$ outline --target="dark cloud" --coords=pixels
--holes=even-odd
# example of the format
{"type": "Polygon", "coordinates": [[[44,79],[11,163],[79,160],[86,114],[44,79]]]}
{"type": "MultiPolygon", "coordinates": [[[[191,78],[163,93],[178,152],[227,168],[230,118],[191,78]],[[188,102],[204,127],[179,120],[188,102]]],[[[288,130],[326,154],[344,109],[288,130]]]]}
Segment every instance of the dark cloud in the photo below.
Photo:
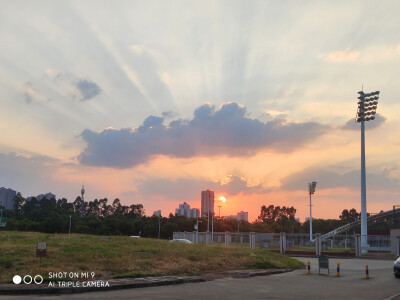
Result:
{"type": "Polygon", "coordinates": [[[101,93],[101,89],[100,88],[96,83],[85,80],[81,80],[76,83],[77,90],[78,89],[80,92],[82,97],[81,101],[89,100],[90,99],[96,96],[101,93]]]}
{"type": "Polygon", "coordinates": [[[181,178],[179,179],[154,179],[143,182],[139,185],[137,194],[146,195],[163,195],[168,196],[168,198],[174,201],[185,201],[193,199],[200,199],[201,191],[208,189],[215,191],[215,193],[219,195],[232,196],[237,195],[241,193],[245,194],[264,193],[269,192],[260,185],[250,187],[245,179],[235,175],[236,176],[230,176],[228,183],[223,184],[219,181],[215,182],[206,180],[181,178]],[[178,189],[180,193],[177,193],[178,189]]]}
{"type": "MultiPolygon", "coordinates": [[[[317,170],[313,169],[309,169],[291,175],[282,180],[282,184],[281,188],[287,190],[302,190],[307,191],[307,184],[312,181],[317,181],[317,189],[344,188],[359,189],[361,184],[361,176],[360,170],[352,170],[342,174],[340,174],[330,171],[321,169],[317,170]]],[[[385,170],[381,173],[367,173],[367,181],[366,181],[368,189],[377,190],[394,191],[398,191],[399,187],[399,181],[386,176],[385,170]]]]}
{"type": "Polygon", "coordinates": [[[0,181],[3,186],[12,188],[22,193],[26,196],[29,196],[29,193],[35,194],[36,193],[40,193],[48,189],[49,179],[49,174],[53,173],[55,168],[59,165],[59,161],[50,157],[38,155],[26,154],[21,154],[12,152],[10,153],[0,153],[0,181]]]}
{"type": "MultiPolygon", "coordinates": [[[[386,117],[385,117],[380,114],[376,114],[376,115],[374,120],[365,122],[365,128],[368,129],[373,129],[378,127],[383,124],[386,120],[386,117]]],[[[346,124],[342,126],[341,129],[348,130],[355,130],[359,131],[360,129],[360,124],[355,122],[355,119],[351,119],[345,123],[346,124]]]]}
{"type": "Polygon", "coordinates": [[[87,129],[82,132],[81,136],[87,145],[83,152],[78,156],[80,163],[88,165],[121,168],[128,168],[149,161],[154,155],[166,155],[183,158],[187,157],[220,155],[239,156],[253,155],[262,148],[267,148],[279,151],[291,151],[316,138],[325,132],[326,126],[316,123],[291,123],[284,120],[275,119],[265,122],[247,117],[245,108],[235,103],[229,103],[223,105],[218,109],[208,104],[203,105],[194,111],[194,118],[190,120],[175,120],[164,126],[165,117],[149,116],[138,129],[106,129],[99,133],[87,129]]]}

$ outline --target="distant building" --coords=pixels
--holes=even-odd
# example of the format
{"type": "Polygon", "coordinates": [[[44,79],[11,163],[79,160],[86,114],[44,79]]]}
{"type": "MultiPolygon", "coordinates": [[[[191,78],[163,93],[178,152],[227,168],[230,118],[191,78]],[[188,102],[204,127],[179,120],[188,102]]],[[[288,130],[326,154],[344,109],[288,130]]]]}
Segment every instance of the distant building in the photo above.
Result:
{"type": "Polygon", "coordinates": [[[238,212],[236,216],[232,215],[230,216],[228,216],[222,217],[227,220],[232,220],[232,219],[240,221],[243,221],[241,220],[248,222],[248,212],[240,211],[242,212],[238,212]]]}
{"type": "Polygon", "coordinates": [[[195,209],[190,209],[190,205],[185,202],[183,204],[179,204],[179,209],[178,207],[175,211],[175,214],[178,216],[184,216],[188,218],[198,218],[200,214],[199,211],[199,209],[193,208],[195,209]]]}
{"type": "Polygon", "coordinates": [[[161,210],[156,210],[158,211],[154,211],[153,216],[161,217],[161,210]]]}
{"type": "MultiPolygon", "coordinates": [[[[56,195],[49,192],[49,193],[37,195],[35,198],[39,201],[45,198],[48,199],[52,199],[52,198],[56,199],[56,195]]],[[[30,196],[32,197],[28,197],[27,196],[26,201],[31,201],[32,198],[34,198],[34,196],[30,196]]]]}
{"type": "Polygon", "coordinates": [[[191,218],[199,218],[200,216],[200,210],[196,208],[192,208],[194,209],[191,209],[191,218]]]}
{"type": "Polygon", "coordinates": [[[201,192],[201,217],[203,218],[207,218],[208,216],[212,217],[214,214],[214,191],[207,190],[201,192]]]}
{"type": "Polygon", "coordinates": [[[8,189],[3,187],[1,188],[0,189],[0,206],[2,206],[6,209],[13,209],[14,203],[14,197],[16,196],[17,192],[11,189],[8,189]]]}

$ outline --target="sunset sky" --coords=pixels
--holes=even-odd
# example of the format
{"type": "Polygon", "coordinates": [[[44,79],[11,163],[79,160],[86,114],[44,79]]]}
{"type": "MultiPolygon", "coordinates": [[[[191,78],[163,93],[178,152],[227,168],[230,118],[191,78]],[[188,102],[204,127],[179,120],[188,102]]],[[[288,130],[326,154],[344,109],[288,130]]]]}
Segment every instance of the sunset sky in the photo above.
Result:
{"type": "Polygon", "coordinates": [[[124,205],[143,203],[147,216],[160,209],[165,217],[185,200],[194,208],[200,208],[201,190],[210,189],[227,199],[221,208],[221,215],[232,215],[242,210],[248,211],[251,222],[258,217],[262,205],[294,206],[302,222],[309,214],[307,182],[318,181],[313,201],[313,218],[338,218],[343,209],[360,208],[360,124],[355,123],[358,91],[381,91],[376,119],[367,123],[366,138],[367,186],[367,212],[375,213],[400,204],[400,101],[400,42],[399,1],[135,1],[0,1],[0,186],[17,190],[25,197],[51,192],[72,202],[79,195],[83,180],[86,188],[85,200],[119,198],[124,205]]]}

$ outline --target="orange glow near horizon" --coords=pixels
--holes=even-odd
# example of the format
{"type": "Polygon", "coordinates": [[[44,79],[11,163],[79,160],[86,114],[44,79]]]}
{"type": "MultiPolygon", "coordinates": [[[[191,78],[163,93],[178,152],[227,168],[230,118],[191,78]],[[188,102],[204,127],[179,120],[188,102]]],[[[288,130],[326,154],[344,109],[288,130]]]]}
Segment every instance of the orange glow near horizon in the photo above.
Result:
{"type": "Polygon", "coordinates": [[[223,196],[222,196],[218,199],[223,203],[227,202],[226,201],[226,198],[223,196]]]}

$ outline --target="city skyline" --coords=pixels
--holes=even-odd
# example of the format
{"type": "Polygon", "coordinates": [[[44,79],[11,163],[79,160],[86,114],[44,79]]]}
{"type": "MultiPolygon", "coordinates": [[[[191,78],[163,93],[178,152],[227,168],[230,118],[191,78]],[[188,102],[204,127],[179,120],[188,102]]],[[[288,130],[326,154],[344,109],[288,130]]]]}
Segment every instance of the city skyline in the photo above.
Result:
{"type": "Polygon", "coordinates": [[[304,220],[309,214],[307,182],[318,181],[318,188],[313,197],[313,218],[338,218],[344,208],[360,210],[360,126],[355,121],[358,91],[381,91],[376,119],[366,123],[367,212],[373,213],[389,209],[400,200],[400,138],[396,130],[400,125],[397,76],[400,65],[400,23],[396,21],[400,3],[393,1],[312,2],[226,1],[119,1],[117,5],[104,1],[59,2],[40,0],[36,2],[2,1],[0,36],[0,127],[3,133],[0,145],[0,185],[20,192],[25,197],[49,191],[72,202],[80,194],[81,184],[85,181],[85,200],[119,198],[123,204],[143,204],[147,214],[159,209],[166,216],[175,211],[177,203],[188,202],[200,208],[200,192],[208,189],[215,192],[215,207],[221,204],[221,215],[233,215],[242,210],[248,212],[249,222],[257,219],[262,205],[293,206],[297,209],[296,217],[304,220]],[[227,202],[218,201],[222,195],[227,202]]]}

